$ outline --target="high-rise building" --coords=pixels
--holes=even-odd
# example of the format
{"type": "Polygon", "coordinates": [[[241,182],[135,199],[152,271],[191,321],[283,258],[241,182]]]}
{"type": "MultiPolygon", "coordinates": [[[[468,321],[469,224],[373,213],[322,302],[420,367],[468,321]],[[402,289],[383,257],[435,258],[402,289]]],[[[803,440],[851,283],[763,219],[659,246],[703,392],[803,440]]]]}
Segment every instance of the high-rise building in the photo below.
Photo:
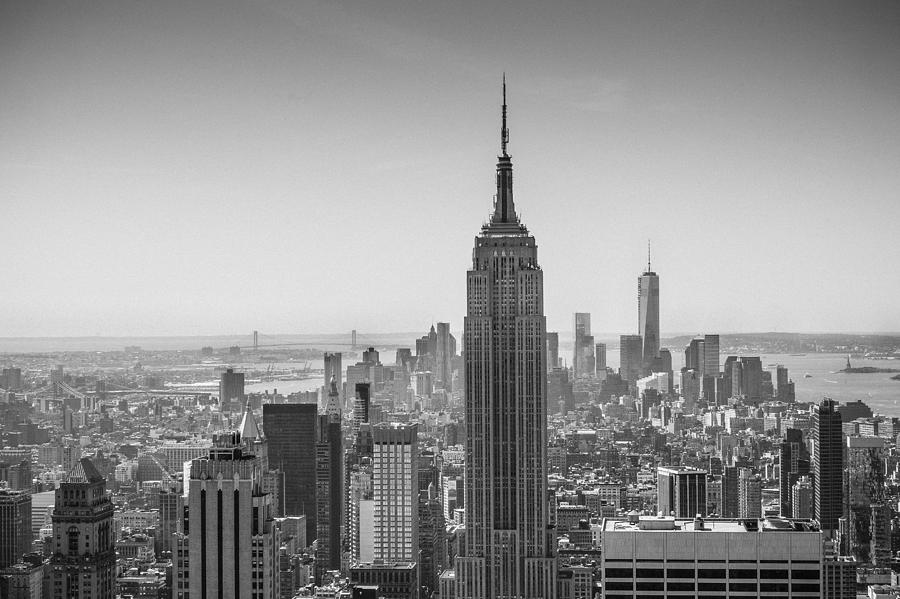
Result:
{"type": "Polygon", "coordinates": [[[776,518],[731,520],[694,518],[686,520],[641,516],[635,514],[627,519],[609,518],[604,520],[601,534],[602,598],[689,597],[788,597],[830,597],[823,593],[823,535],[814,522],[776,518]]]}
{"type": "Polygon", "coordinates": [[[593,338],[591,334],[591,317],[590,313],[574,313],[574,322],[573,371],[575,378],[580,378],[588,376],[593,376],[595,372],[595,359],[593,353],[594,349],[593,338]]]}
{"type": "Polygon", "coordinates": [[[18,562],[23,555],[31,551],[32,531],[32,520],[31,516],[32,504],[30,492],[19,490],[0,489],[0,568],[4,568],[18,562]]]}
{"type": "Polygon", "coordinates": [[[244,373],[240,372],[235,372],[233,368],[228,368],[220,375],[219,390],[219,399],[220,409],[224,411],[230,411],[242,407],[245,401],[245,380],[244,373]]]}
{"type": "Polygon", "coordinates": [[[705,376],[717,377],[720,373],[720,340],[718,334],[705,334],[703,341],[702,368],[702,374],[705,376]]]}
{"type": "Polygon", "coordinates": [[[249,452],[250,446],[243,442],[240,432],[216,434],[208,456],[194,459],[191,463],[188,485],[189,521],[188,550],[189,568],[185,565],[189,596],[193,599],[234,598],[275,599],[278,595],[278,533],[274,526],[272,497],[262,489],[263,470],[259,457],[249,452]]]}
{"type": "Polygon", "coordinates": [[[824,531],[834,531],[838,530],[838,519],[842,517],[843,444],[842,440],[841,415],[836,409],[837,403],[828,397],[814,407],[812,427],[813,446],[812,467],[814,478],[814,496],[815,516],[824,531]]]}
{"type": "Polygon", "coordinates": [[[760,476],[748,468],[741,468],[739,472],[738,485],[738,518],[758,518],[762,517],[762,510],[761,481],[760,476]]]}
{"type": "Polygon", "coordinates": [[[418,451],[417,426],[392,423],[384,423],[373,426],[373,469],[374,529],[375,533],[374,560],[382,563],[399,562],[418,562],[418,475],[417,470],[419,458],[418,451]]]}
{"type": "Polygon", "coordinates": [[[338,390],[342,390],[343,382],[342,354],[338,352],[336,353],[324,352],[324,386],[329,389],[333,378],[336,382],[338,390]]]}
{"type": "Polygon", "coordinates": [[[174,550],[174,534],[183,533],[184,507],[184,493],[173,487],[161,489],[159,493],[159,521],[158,536],[155,543],[157,555],[174,550]]]}
{"type": "Polygon", "coordinates": [[[106,491],[106,481],[88,458],[81,458],[69,472],[56,491],[52,518],[53,526],[53,546],[50,560],[51,594],[52,599],[112,599],[114,595],[114,583],[116,575],[116,559],[113,524],[114,507],[106,491]]]}
{"type": "Polygon", "coordinates": [[[452,336],[450,332],[450,323],[438,322],[437,327],[436,352],[435,356],[437,383],[439,387],[447,391],[448,393],[452,391],[452,363],[453,353],[451,349],[451,342],[452,336]]]}
{"type": "Polygon", "coordinates": [[[846,505],[845,515],[849,516],[848,526],[849,532],[848,554],[863,563],[872,561],[871,548],[873,539],[872,530],[872,506],[882,504],[885,500],[885,470],[886,448],[885,439],[878,437],[847,437],[846,442],[847,476],[846,505]]]}
{"type": "Polygon", "coordinates": [[[316,538],[317,531],[316,508],[316,450],[318,407],[314,402],[306,404],[264,404],[263,409],[263,431],[268,443],[268,461],[271,468],[280,470],[284,477],[283,503],[285,516],[306,515],[306,538],[311,540],[316,538]]]}
{"type": "Polygon", "coordinates": [[[684,467],[659,467],[657,471],[659,512],[666,516],[671,515],[677,518],[686,518],[698,515],[705,517],[707,513],[707,471],[684,467]]]}
{"type": "Polygon", "coordinates": [[[331,380],[329,396],[325,415],[320,415],[316,443],[316,517],[317,527],[316,580],[321,582],[323,573],[327,570],[338,570],[341,566],[341,532],[344,498],[343,452],[341,430],[341,416],[339,394],[336,380],[331,380]]]}
{"type": "Polygon", "coordinates": [[[512,161],[507,151],[505,84],[501,135],[501,152],[497,166],[497,192],[492,216],[475,239],[472,268],[467,275],[467,314],[464,325],[466,458],[465,463],[465,533],[456,561],[456,596],[460,599],[489,599],[507,597],[554,599],[556,595],[555,532],[551,529],[547,487],[546,322],[543,305],[543,280],[537,257],[537,244],[516,214],[513,198],[512,161]]]}
{"type": "Polygon", "coordinates": [[[642,340],[642,364],[644,369],[649,369],[650,365],[659,354],[660,344],[659,299],[659,277],[651,268],[648,243],[648,260],[647,269],[638,279],[638,334],[642,340]]]}
{"type": "Polygon", "coordinates": [[[607,365],[607,359],[606,352],[607,348],[605,343],[595,343],[595,363],[596,371],[598,376],[605,376],[607,365]]]}
{"type": "Polygon", "coordinates": [[[559,366],[559,337],[558,332],[547,332],[547,340],[548,372],[552,372],[553,369],[559,366]]]}
{"type": "Polygon", "coordinates": [[[802,518],[811,519],[813,516],[813,487],[809,476],[801,476],[793,485],[791,491],[791,509],[793,518],[802,518]]]}
{"type": "Polygon", "coordinates": [[[802,436],[802,431],[790,427],[786,432],[785,438],[780,445],[779,454],[779,479],[780,515],[784,517],[794,517],[793,500],[793,487],[801,477],[810,475],[810,457],[802,436]]]}
{"type": "Polygon", "coordinates": [[[623,379],[628,381],[633,386],[640,377],[642,371],[643,349],[643,344],[641,336],[637,335],[620,335],[620,374],[623,379]]]}
{"type": "Polygon", "coordinates": [[[689,370],[695,370],[701,375],[703,374],[704,354],[704,340],[699,338],[693,338],[685,349],[684,369],[689,370]]]}

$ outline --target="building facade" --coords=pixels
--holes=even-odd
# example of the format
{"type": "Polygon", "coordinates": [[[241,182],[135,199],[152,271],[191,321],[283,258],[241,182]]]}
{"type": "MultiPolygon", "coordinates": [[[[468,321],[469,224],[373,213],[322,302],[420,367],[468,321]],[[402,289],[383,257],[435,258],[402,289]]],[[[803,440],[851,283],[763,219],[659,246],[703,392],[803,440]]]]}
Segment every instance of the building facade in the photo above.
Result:
{"type": "Polygon", "coordinates": [[[88,458],[82,458],[69,473],[56,491],[52,518],[53,526],[53,546],[49,568],[52,599],[113,599],[116,573],[116,556],[114,544],[113,518],[114,507],[106,491],[106,482],[88,458]]]}
{"type": "Polygon", "coordinates": [[[456,562],[456,595],[461,599],[510,597],[554,599],[556,592],[555,534],[551,528],[547,488],[546,321],[543,304],[543,279],[537,256],[537,244],[516,214],[513,198],[513,168],[507,149],[505,86],[501,134],[501,151],[496,170],[497,191],[493,213],[475,240],[472,269],[467,273],[467,314],[464,325],[466,458],[465,463],[465,533],[456,562]]]}

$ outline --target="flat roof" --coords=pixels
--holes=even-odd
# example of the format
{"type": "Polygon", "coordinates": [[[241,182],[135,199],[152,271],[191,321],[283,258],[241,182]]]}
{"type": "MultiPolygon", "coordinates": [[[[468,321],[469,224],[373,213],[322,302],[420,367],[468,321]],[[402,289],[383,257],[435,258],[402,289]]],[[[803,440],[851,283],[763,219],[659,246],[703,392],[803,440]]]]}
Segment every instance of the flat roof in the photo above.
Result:
{"type": "Polygon", "coordinates": [[[702,528],[696,528],[694,519],[676,519],[670,516],[666,517],[641,516],[636,524],[626,518],[604,518],[603,532],[660,532],[778,532],[782,531],[795,532],[819,532],[819,527],[816,522],[809,520],[797,520],[781,518],[743,519],[702,519],[702,528]]]}

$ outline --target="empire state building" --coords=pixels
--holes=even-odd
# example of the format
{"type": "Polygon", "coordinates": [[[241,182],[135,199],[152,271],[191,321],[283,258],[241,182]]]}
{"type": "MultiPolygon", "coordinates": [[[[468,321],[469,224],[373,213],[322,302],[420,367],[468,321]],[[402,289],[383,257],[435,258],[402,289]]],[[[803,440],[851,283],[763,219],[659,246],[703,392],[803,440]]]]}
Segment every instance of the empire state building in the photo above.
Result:
{"type": "Polygon", "coordinates": [[[504,79],[500,154],[497,165],[497,189],[492,216],[475,239],[472,268],[467,275],[467,314],[464,325],[466,404],[465,517],[466,531],[456,563],[455,584],[458,599],[530,598],[555,599],[556,565],[553,531],[550,527],[547,489],[546,322],[543,305],[543,277],[538,263],[536,242],[516,214],[513,198],[512,161],[507,152],[506,92],[504,79]]]}

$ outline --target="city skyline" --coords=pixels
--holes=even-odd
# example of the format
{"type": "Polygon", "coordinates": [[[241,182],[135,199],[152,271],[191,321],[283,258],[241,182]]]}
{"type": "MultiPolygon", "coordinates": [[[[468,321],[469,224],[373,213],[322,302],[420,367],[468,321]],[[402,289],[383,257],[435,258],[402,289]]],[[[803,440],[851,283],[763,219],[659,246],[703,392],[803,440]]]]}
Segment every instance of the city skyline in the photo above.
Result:
{"type": "Polygon", "coordinates": [[[431,321],[461,322],[464,295],[449,277],[463,268],[469,215],[482,214],[491,185],[479,169],[487,158],[499,73],[509,72],[527,221],[545,242],[542,261],[553,275],[547,286],[548,329],[564,331],[574,311],[592,312],[595,332],[633,333],[633,277],[640,274],[646,238],[654,239],[654,266],[663,282],[660,320],[665,331],[899,331],[900,324],[890,302],[900,286],[882,267],[898,259],[890,225],[900,214],[896,160],[899,155],[900,19],[896,5],[755,4],[724,7],[696,3],[664,8],[642,3],[521,7],[516,13],[479,7],[443,8],[271,4],[255,12],[238,3],[211,5],[93,3],[63,7],[39,3],[7,3],[0,14],[1,75],[13,84],[0,102],[0,120],[10,139],[0,154],[0,195],[7,209],[0,231],[16,256],[10,275],[21,282],[0,299],[0,329],[8,336],[220,334],[229,330],[309,331],[416,330],[431,321]],[[358,289],[389,299],[398,308],[384,315],[358,289]],[[328,292],[308,293],[310,283],[327,279],[328,292]],[[219,278],[234,278],[227,294],[218,293],[219,278]],[[416,277],[415,294],[396,283],[416,277]],[[519,30],[536,44],[523,49],[519,30]]]}

